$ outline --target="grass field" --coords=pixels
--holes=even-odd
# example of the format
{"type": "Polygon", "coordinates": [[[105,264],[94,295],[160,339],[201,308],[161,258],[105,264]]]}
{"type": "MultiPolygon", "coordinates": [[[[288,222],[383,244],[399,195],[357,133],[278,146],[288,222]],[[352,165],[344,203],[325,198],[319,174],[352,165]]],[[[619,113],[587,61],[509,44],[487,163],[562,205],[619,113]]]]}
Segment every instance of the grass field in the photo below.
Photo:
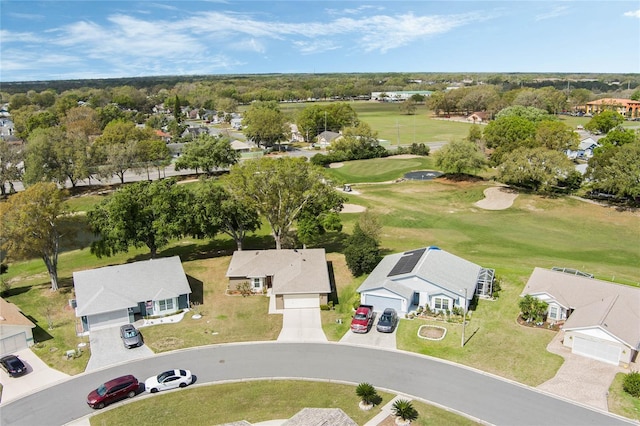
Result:
{"type": "MultiPolygon", "coordinates": [[[[355,395],[355,386],[322,382],[296,381],[255,381],[249,382],[224,384],[185,389],[144,399],[91,417],[91,425],[98,426],[132,424],[141,426],[148,425],[172,424],[188,419],[189,424],[200,425],[211,425],[244,420],[254,423],[278,419],[288,419],[305,407],[323,407],[340,408],[359,425],[364,424],[380,412],[375,408],[365,412],[358,407],[359,398],[355,395]]],[[[413,405],[419,413],[418,419],[412,425],[430,425],[434,424],[461,425],[477,424],[468,419],[419,401],[413,401],[413,405]]],[[[381,405],[387,404],[395,395],[378,391],[382,399],[381,405]]]]}
{"type": "MultiPolygon", "coordinates": [[[[448,335],[442,342],[427,342],[415,336],[421,320],[402,320],[397,336],[399,348],[455,361],[534,386],[552,377],[562,361],[544,349],[554,335],[551,331],[525,328],[516,325],[519,295],[533,267],[563,266],[591,272],[598,278],[636,286],[640,275],[639,212],[601,206],[571,198],[547,198],[529,194],[519,194],[511,208],[501,211],[484,211],[473,204],[483,198],[483,190],[494,184],[490,181],[458,182],[440,180],[426,181],[353,185],[360,195],[347,194],[350,203],[366,206],[380,215],[383,226],[381,248],[385,254],[434,245],[488,268],[494,268],[502,289],[496,301],[481,301],[471,315],[465,348],[460,348],[460,325],[446,324],[448,335]]],[[[226,282],[225,273],[234,244],[225,237],[211,241],[187,239],[176,241],[160,252],[161,256],[180,255],[194,290],[193,300],[201,300],[203,319],[142,329],[147,342],[156,352],[213,343],[276,339],[281,326],[281,317],[267,315],[267,299],[262,296],[242,297],[225,296],[226,282]]],[[[72,271],[145,259],[149,257],[145,250],[136,250],[110,258],[96,259],[86,247],[71,249],[73,244],[65,242],[69,248],[60,255],[59,270],[62,289],[56,293],[50,293],[47,273],[41,260],[13,263],[4,277],[13,286],[6,297],[17,305],[38,324],[35,334],[38,344],[34,351],[51,366],[70,374],[76,374],[84,370],[88,355],[67,362],[61,354],[83,340],[75,335],[76,320],[67,303],[72,296],[72,271]]],[[[322,311],[323,329],[330,340],[339,340],[348,329],[352,304],[358,297],[355,291],[365,277],[352,277],[346,266],[341,245],[357,219],[358,214],[343,214],[344,230],[339,234],[329,234],[323,244],[334,267],[340,303],[334,311],[322,311]]],[[[392,180],[411,168],[428,168],[430,159],[396,159],[355,161],[332,171],[350,179],[392,180]]],[[[263,228],[244,243],[247,248],[273,247],[267,228],[263,228]]],[[[80,224],[84,216],[76,214],[80,224]]]]}
{"type": "Polygon", "coordinates": [[[622,388],[625,374],[621,373],[618,373],[615,378],[610,387],[607,400],[609,411],[616,414],[633,419],[640,422],[640,399],[627,394],[622,388]]]}

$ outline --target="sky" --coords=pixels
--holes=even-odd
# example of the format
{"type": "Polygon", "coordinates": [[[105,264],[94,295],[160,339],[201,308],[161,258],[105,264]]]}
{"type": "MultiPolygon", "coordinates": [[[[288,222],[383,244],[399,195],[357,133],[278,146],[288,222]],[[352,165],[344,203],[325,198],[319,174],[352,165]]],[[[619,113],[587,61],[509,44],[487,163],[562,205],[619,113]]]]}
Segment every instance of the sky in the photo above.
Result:
{"type": "Polygon", "coordinates": [[[442,72],[483,72],[640,73],[640,0],[610,1],[504,0],[434,1],[430,0],[344,1],[299,0],[275,1],[212,0],[167,2],[151,0],[109,1],[0,0],[0,82],[180,75],[289,73],[442,72]]]}

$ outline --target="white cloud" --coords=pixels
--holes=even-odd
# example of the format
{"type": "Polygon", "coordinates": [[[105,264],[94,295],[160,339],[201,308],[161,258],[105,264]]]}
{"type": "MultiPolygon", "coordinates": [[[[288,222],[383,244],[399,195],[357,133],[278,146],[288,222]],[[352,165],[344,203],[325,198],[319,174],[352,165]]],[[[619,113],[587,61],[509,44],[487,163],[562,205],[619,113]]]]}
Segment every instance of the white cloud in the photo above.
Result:
{"type": "Polygon", "coordinates": [[[0,40],[2,44],[9,43],[39,43],[44,41],[45,39],[39,36],[29,32],[13,32],[6,30],[0,29],[0,40]]]}
{"type": "Polygon", "coordinates": [[[312,41],[294,41],[293,43],[300,53],[305,55],[321,53],[324,52],[338,49],[342,47],[342,46],[330,40],[314,40],[312,41]]]}
{"type": "Polygon", "coordinates": [[[552,10],[535,16],[535,20],[537,21],[556,18],[568,14],[569,7],[565,5],[559,6],[553,6],[552,10]]]}
{"type": "Polygon", "coordinates": [[[625,16],[627,17],[640,18],[640,9],[637,9],[639,10],[625,12],[624,15],[625,16]]]}
{"type": "Polygon", "coordinates": [[[259,40],[254,38],[247,39],[231,43],[230,46],[236,50],[257,52],[258,53],[265,53],[266,49],[264,43],[259,40]]]}

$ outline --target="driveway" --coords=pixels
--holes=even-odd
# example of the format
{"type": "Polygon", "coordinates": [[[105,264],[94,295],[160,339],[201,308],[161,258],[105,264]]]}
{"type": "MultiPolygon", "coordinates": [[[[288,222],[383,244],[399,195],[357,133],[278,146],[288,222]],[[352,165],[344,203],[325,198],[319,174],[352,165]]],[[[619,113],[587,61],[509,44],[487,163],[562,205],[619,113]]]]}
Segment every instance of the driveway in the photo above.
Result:
{"type": "Polygon", "coordinates": [[[3,386],[2,393],[1,402],[5,403],[20,397],[34,392],[41,388],[49,386],[57,382],[64,380],[70,376],[49,367],[37,356],[29,349],[25,349],[12,353],[20,358],[27,367],[27,373],[22,376],[14,378],[9,377],[4,370],[0,369],[0,382],[3,386]]]}
{"type": "Polygon", "coordinates": [[[127,362],[155,355],[146,345],[136,348],[126,349],[123,344],[119,332],[119,326],[117,327],[112,327],[96,330],[90,332],[90,340],[91,356],[85,371],[91,371],[115,364],[127,362]]]}
{"type": "Polygon", "coordinates": [[[327,342],[327,338],[322,329],[320,312],[320,308],[302,308],[298,309],[286,309],[282,310],[283,318],[283,324],[281,332],[278,337],[277,341],[288,342],[327,342]]]}
{"type": "Polygon", "coordinates": [[[564,347],[561,342],[562,334],[560,331],[548,345],[547,350],[563,357],[565,361],[552,379],[545,382],[536,388],[583,404],[603,410],[608,411],[607,397],[609,388],[615,376],[619,372],[628,373],[630,370],[571,353],[570,348],[564,347]]]}
{"type": "Polygon", "coordinates": [[[377,315],[374,319],[374,323],[369,332],[364,334],[354,333],[350,330],[344,335],[340,342],[355,345],[370,346],[387,349],[396,349],[396,338],[397,326],[393,333],[381,333],[376,330],[377,315]]]}

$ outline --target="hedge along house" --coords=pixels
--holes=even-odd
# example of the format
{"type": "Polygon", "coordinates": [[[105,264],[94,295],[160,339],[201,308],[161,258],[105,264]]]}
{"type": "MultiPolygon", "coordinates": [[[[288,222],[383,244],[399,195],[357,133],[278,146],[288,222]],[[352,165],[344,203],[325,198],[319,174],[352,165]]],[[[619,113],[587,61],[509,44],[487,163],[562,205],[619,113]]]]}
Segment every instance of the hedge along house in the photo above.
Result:
{"type": "Polygon", "coordinates": [[[382,311],[386,308],[393,308],[401,314],[416,310],[421,306],[427,306],[433,311],[445,312],[452,311],[454,307],[467,310],[474,296],[491,297],[493,292],[494,270],[487,269],[433,246],[385,256],[356,291],[361,294],[361,304],[373,305],[375,311],[382,311]]]}
{"type": "Polygon", "coordinates": [[[535,268],[522,292],[521,297],[528,294],[548,303],[547,321],[561,324],[563,336],[563,345],[570,348],[573,353],[611,364],[627,366],[630,362],[635,362],[640,348],[640,288],[616,284],[579,275],[539,268],[535,268]]]}
{"type": "Polygon", "coordinates": [[[329,273],[324,249],[295,249],[289,250],[257,250],[235,251],[232,258],[226,274],[229,280],[228,289],[235,292],[242,283],[248,282],[253,293],[266,293],[275,297],[276,309],[305,308],[316,308],[323,304],[327,304],[331,288],[329,273]]]}
{"type": "Polygon", "coordinates": [[[191,290],[179,257],[175,256],[88,270],[73,273],[75,293],[76,317],[80,318],[81,324],[79,332],[89,332],[96,329],[122,325],[134,322],[138,318],[146,316],[163,316],[172,314],[189,307],[189,296],[191,290]]]}

